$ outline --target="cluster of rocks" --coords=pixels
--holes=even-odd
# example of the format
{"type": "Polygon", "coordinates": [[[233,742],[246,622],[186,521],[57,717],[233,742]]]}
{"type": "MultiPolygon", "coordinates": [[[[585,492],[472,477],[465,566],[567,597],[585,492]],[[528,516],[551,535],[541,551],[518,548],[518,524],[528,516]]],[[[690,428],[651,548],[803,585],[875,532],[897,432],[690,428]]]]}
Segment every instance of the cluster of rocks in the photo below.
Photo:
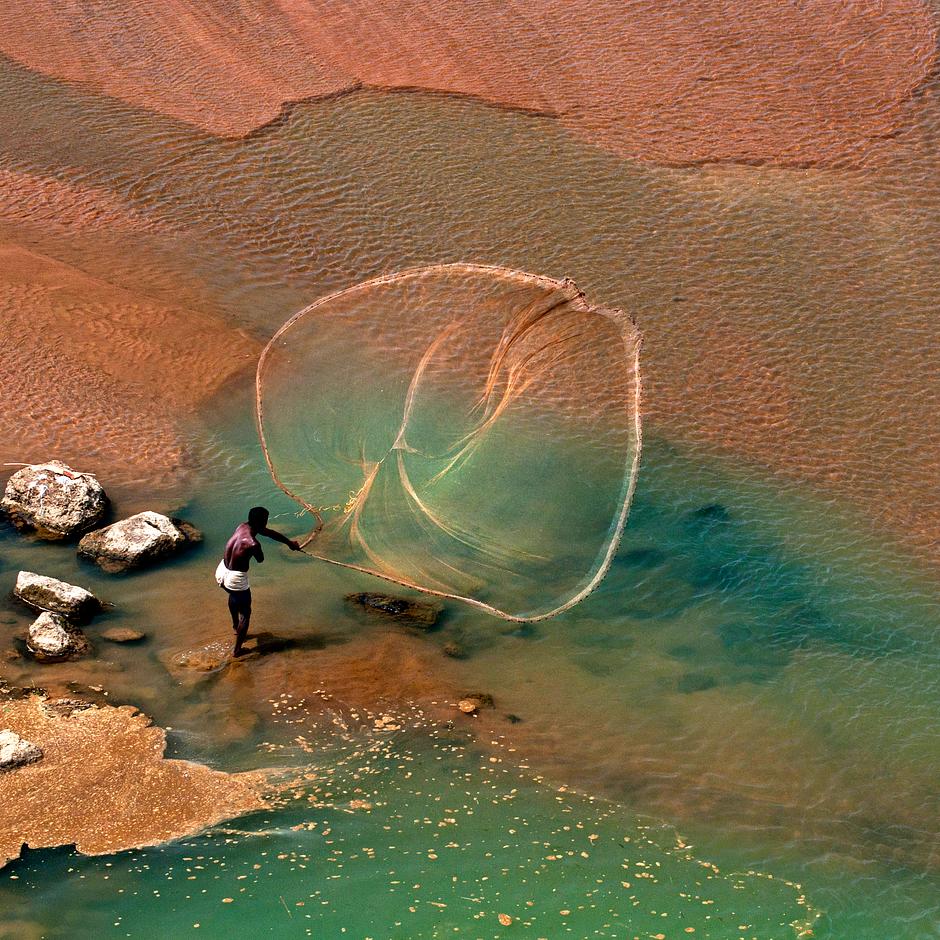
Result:
{"type": "MultiPolygon", "coordinates": [[[[152,511],[142,512],[101,528],[94,528],[102,522],[111,503],[95,476],[79,472],[58,461],[22,467],[8,479],[0,507],[18,530],[32,533],[41,539],[60,540],[81,535],[77,550],[80,557],[92,561],[108,573],[123,572],[149,565],[201,540],[201,534],[189,524],[152,511]]],[[[30,571],[20,571],[13,591],[15,598],[41,612],[28,630],[26,641],[30,653],[41,662],[57,662],[87,653],[91,647],[81,627],[103,608],[101,601],[87,589],[30,571]]],[[[141,632],[125,628],[113,628],[102,633],[102,638],[114,642],[133,642],[144,638],[141,632]]]]}
{"type": "Polygon", "coordinates": [[[189,524],[152,511],[145,511],[101,528],[95,528],[103,519],[110,504],[104,489],[92,474],[78,472],[57,460],[48,463],[25,466],[11,476],[6,486],[0,507],[17,528],[45,539],[62,539],[82,535],[78,548],[79,555],[96,563],[108,572],[128,571],[160,560],[191,544],[201,541],[201,534],[189,524]]]}

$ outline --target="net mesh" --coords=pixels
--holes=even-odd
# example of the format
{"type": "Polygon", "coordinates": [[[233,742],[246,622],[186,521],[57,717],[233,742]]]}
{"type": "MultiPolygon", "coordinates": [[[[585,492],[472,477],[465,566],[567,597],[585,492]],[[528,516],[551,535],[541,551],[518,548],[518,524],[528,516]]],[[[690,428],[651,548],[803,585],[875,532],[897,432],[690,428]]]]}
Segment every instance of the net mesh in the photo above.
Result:
{"type": "Polygon", "coordinates": [[[605,575],[624,527],[637,473],[640,448],[639,332],[623,312],[591,307],[574,284],[492,267],[444,264],[372,280],[321,299],[288,320],[263,352],[257,374],[257,419],[265,457],[277,485],[316,517],[317,525],[303,545],[313,556],[426,592],[465,601],[509,620],[539,620],[567,609],[589,593],[605,575]]]}

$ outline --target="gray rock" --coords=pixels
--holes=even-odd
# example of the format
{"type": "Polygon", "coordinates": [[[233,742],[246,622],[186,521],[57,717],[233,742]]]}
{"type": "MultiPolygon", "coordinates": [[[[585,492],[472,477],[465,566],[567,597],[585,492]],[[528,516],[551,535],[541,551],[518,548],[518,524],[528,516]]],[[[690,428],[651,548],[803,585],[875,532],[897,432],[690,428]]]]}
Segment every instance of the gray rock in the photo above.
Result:
{"type": "Polygon", "coordinates": [[[79,622],[89,619],[101,608],[101,603],[92,593],[81,587],[28,571],[20,571],[13,592],[16,597],[28,605],[37,609],[55,612],[79,622]]]}
{"type": "Polygon", "coordinates": [[[99,523],[107,511],[108,499],[101,485],[93,475],[79,472],[58,461],[27,466],[13,474],[7,483],[0,506],[18,528],[33,530],[41,537],[49,539],[62,539],[88,529],[99,523]]]}
{"type": "Polygon", "coordinates": [[[0,772],[11,770],[42,759],[43,753],[39,747],[24,739],[11,730],[0,730],[0,772]]]}
{"type": "Polygon", "coordinates": [[[101,529],[86,534],[78,544],[78,554],[92,560],[105,570],[111,572],[120,572],[150,564],[171,555],[191,543],[201,540],[201,534],[190,525],[152,511],[145,511],[101,529]]]}
{"type": "Polygon", "coordinates": [[[29,628],[27,639],[27,647],[40,662],[54,662],[88,652],[89,646],[86,638],[83,633],[60,614],[46,611],[40,614],[29,628]]]}

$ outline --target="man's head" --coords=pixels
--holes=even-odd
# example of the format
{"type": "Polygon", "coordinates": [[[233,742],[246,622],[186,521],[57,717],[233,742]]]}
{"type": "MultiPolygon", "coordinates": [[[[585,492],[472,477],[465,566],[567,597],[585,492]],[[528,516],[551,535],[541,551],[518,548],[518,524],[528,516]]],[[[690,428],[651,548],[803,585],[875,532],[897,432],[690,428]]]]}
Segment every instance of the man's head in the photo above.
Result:
{"type": "Polygon", "coordinates": [[[269,511],[263,507],[255,507],[249,510],[248,517],[248,524],[253,530],[258,531],[265,529],[269,518],[269,511]]]}

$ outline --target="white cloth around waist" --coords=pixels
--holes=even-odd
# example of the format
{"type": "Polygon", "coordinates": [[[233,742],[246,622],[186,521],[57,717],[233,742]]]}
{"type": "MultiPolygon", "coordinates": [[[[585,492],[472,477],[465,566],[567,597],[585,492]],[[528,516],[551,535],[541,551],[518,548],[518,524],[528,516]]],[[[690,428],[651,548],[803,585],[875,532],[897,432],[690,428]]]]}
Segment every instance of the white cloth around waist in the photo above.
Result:
{"type": "Polygon", "coordinates": [[[215,578],[218,585],[230,591],[242,591],[249,590],[249,581],[248,572],[238,571],[234,571],[227,568],[224,560],[220,561],[215,573],[215,578]]]}

